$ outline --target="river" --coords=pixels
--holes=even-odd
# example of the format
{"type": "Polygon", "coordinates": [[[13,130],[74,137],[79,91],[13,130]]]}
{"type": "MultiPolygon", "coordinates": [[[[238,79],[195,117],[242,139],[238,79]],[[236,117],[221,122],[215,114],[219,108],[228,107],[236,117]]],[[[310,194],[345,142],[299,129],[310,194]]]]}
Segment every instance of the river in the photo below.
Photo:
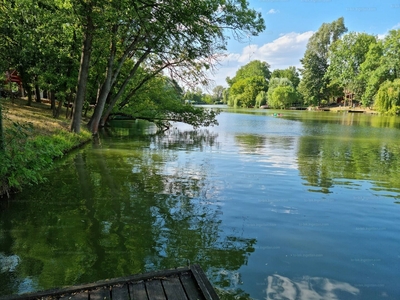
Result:
{"type": "Polygon", "coordinates": [[[282,116],[273,116],[270,110],[225,110],[218,116],[219,126],[194,130],[189,125],[177,124],[163,135],[156,135],[154,126],[145,122],[116,122],[101,135],[99,145],[89,145],[68,155],[44,175],[49,179],[45,184],[29,187],[9,201],[0,202],[0,296],[89,282],[154,270],[199,263],[223,299],[400,299],[400,119],[396,117],[324,112],[284,111],[282,116]]]}

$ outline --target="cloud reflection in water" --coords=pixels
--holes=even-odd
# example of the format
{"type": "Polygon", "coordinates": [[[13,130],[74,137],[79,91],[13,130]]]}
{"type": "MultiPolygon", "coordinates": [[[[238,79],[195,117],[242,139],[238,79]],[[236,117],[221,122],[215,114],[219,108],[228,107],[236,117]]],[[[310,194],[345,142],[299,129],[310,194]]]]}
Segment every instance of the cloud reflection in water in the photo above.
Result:
{"type": "Polygon", "coordinates": [[[339,291],[342,296],[343,292],[355,295],[359,294],[359,289],[347,283],[333,280],[321,277],[306,277],[296,280],[292,280],[286,277],[275,274],[267,277],[266,300],[274,300],[279,299],[292,300],[336,300],[340,299],[337,294],[339,291]]]}

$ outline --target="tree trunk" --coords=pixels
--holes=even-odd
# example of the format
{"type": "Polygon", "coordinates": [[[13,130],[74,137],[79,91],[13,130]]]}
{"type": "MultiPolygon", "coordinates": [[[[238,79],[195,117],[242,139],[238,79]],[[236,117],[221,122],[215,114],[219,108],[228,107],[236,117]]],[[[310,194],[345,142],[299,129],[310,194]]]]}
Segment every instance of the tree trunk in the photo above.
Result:
{"type": "MultiPolygon", "coordinates": [[[[2,106],[0,101],[0,154],[5,151],[5,147],[4,136],[3,128],[2,113],[2,106]]],[[[0,97],[1,99],[1,94],[0,97]]]]}
{"type": "Polygon", "coordinates": [[[32,106],[32,91],[29,85],[26,85],[26,88],[25,88],[28,99],[27,106],[32,106]]]}
{"type": "Polygon", "coordinates": [[[37,83],[35,83],[35,93],[36,101],[37,103],[41,103],[41,100],[40,91],[39,87],[37,83]]]}
{"type": "Polygon", "coordinates": [[[152,48],[148,48],[145,52],[139,59],[134,66],[129,75],[125,80],[118,92],[110,102],[105,113],[104,112],[103,117],[100,121],[101,121],[99,125],[103,128],[105,124],[108,118],[108,117],[116,103],[122,95],[126,88],[130,80],[133,78],[142,62],[146,59],[149,54],[152,48]]]}
{"type": "MultiPolygon", "coordinates": [[[[88,127],[92,134],[97,134],[98,132],[99,125],[103,112],[107,98],[111,89],[112,83],[113,69],[116,50],[116,45],[114,40],[114,36],[112,34],[112,39],[110,49],[110,54],[107,65],[107,69],[106,78],[100,90],[99,96],[92,116],[88,124],[88,127]]],[[[115,34],[117,30],[117,26],[114,26],[112,30],[115,34]]]]}
{"type": "Polygon", "coordinates": [[[87,24],[85,29],[84,38],[81,56],[80,68],[79,72],[78,81],[77,93],[74,105],[73,115],[71,125],[71,131],[76,133],[80,133],[80,128],[84,101],[87,85],[87,81],[89,70],[89,66],[91,54],[94,30],[94,26],[93,21],[91,17],[92,7],[89,7],[87,18],[87,24]]]}
{"type": "Polygon", "coordinates": [[[52,111],[53,109],[53,117],[54,115],[56,107],[55,96],[55,95],[54,91],[50,91],[48,94],[48,96],[50,100],[51,106],[52,111]]]}

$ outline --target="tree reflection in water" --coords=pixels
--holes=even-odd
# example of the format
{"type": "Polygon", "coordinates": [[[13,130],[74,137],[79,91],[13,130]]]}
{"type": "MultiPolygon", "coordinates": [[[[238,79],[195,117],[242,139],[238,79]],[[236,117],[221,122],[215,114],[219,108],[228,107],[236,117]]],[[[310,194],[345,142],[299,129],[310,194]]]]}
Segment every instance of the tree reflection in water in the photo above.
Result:
{"type": "Polygon", "coordinates": [[[194,169],[179,160],[179,151],[186,151],[198,147],[218,147],[215,141],[216,136],[207,131],[185,132],[174,130],[165,135],[136,134],[134,138],[120,129],[111,133],[114,137],[104,138],[93,148],[88,147],[65,159],[58,168],[48,174],[51,184],[40,186],[17,195],[8,208],[0,212],[0,245],[0,252],[9,253],[19,258],[18,263],[10,270],[2,269],[2,276],[6,285],[0,287],[0,294],[4,295],[96,281],[107,278],[118,277],[158,269],[173,268],[191,263],[199,263],[216,286],[227,287],[236,285],[234,279],[220,274],[234,272],[247,262],[249,256],[254,250],[256,239],[242,237],[230,231],[225,233],[221,226],[221,206],[212,198],[217,184],[209,180],[209,165],[194,169]],[[27,279],[32,283],[26,286],[27,279]]]}

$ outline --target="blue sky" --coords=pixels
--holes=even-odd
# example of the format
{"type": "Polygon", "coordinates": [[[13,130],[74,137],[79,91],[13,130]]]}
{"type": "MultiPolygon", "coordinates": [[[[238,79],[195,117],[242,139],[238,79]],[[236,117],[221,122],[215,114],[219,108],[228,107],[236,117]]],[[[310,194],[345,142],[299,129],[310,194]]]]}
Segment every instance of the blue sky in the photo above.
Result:
{"type": "Polygon", "coordinates": [[[234,76],[239,67],[244,65],[255,59],[268,62],[271,66],[271,70],[282,69],[292,66],[301,67],[300,60],[303,56],[309,37],[324,23],[329,23],[343,16],[348,32],[363,32],[375,35],[381,38],[391,29],[400,29],[400,0],[307,0],[248,0],[251,7],[262,13],[267,29],[256,37],[252,37],[242,42],[235,41],[232,37],[228,42],[226,56],[222,58],[216,72],[209,77],[214,81],[213,86],[220,85],[227,87],[225,78],[234,76]]]}

